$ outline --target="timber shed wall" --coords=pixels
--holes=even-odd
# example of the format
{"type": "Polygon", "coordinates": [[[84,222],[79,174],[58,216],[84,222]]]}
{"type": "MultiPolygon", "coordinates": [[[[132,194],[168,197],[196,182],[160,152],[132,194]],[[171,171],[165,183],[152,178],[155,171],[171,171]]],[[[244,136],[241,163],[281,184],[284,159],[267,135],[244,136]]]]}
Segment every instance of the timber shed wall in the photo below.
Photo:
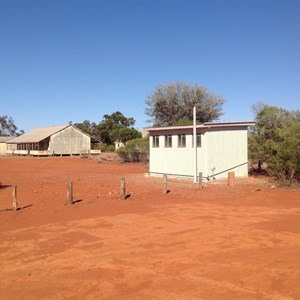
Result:
{"type": "Polygon", "coordinates": [[[50,138],[49,146],[49,150],[55,154],[73,154],[88,153],[91,149],[91,138],[87,135],[78,130],[72,126],[71,126],[64,129],[57,133],[53,134],[50,138]]]}

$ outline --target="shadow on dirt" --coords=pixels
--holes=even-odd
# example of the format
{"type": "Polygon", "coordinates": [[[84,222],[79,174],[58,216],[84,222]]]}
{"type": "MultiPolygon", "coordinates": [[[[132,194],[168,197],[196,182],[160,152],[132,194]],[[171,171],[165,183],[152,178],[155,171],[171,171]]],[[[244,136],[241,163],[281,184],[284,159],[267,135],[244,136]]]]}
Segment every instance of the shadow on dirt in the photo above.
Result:
{"type": "MultiPolygon", "coordinates": [[[[20,211],[28,208],[33,206],[33,204],[30,204],[22,207],[18,207],[16,211],[20,211]]],[[[7,211],[15,211],[14,208],[9,208],[5,209],[1,209],[0,212],[7,211]]]]}
{"type": "Polygon", "coordinates": [[[73,204],[79,203],[83,201],[82,199],[77,199],[79,200],[73,200],[73,204]]]}
{"type": "Polygon", "coordinates": [[[10,187],[12,186],[10,185],[3,185],[1,182],[0,184],[0,189],[4,189],[10,187]]]}

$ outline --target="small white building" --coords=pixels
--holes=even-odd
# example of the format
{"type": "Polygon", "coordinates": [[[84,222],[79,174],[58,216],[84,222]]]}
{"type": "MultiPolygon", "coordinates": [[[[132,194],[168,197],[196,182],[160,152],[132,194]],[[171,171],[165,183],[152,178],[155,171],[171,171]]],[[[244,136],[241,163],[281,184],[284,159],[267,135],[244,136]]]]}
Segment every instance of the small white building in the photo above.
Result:
{"type": "Polygon", "coordinates": [[[114,142],[115,146],[115,152],[117,150],[121,147],[125,146],[125,143],[124,143],[120,141],[116,141],[114,142]]]}
{"type": "Polygon", "coordinates": [[[63,155],[84,154],[88,153],[92,154],[102,152],[99,150],[93,150],[93,145],[99,144],[99,142],[73,125],[65,125],[61,126],[55,126],[43,128],[37,128],[27,132],[21,136],[11,139],[7,143],[7,154],[30,155],[35,155],[39,156],[44,155],[63,155]]]}
{"type": "Polygon", "coordinates": [[[149,169],[150,175],[161,174],[166,174],[181,177],[193,177],[200,172],[202,172],[202,176],[208,180],[227,178],[229,171],[234,171],[236,177],[244,177],[248,176],[248,126],[255,126],[255,122],[226,122],[214,123],[213,122],[196,125],[196,136],[197,150],[195,155],[193,143],[193,126],[152,127],[147,128],[150,138],[150,158],[149,169]]]}

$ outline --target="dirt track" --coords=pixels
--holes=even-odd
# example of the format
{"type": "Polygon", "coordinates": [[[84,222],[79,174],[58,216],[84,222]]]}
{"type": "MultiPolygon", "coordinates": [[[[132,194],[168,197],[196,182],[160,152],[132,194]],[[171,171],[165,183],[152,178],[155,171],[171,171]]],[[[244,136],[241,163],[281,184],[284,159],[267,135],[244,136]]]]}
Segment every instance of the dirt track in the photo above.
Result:
{"type": "Polygon", "coordinates": [[[300,299],[300,191],[270,188],[266,183],[253,178],[237,181],[234,188],[228,187],[225,182],[209,183],[201,190],[191,182],[169,179],[168,186],[170,193],[162,194],[162,179],[145,176],[147,164],[128,164],[106,161],[99,163],[93,160],[68,157],[63,158],[1,158],[0,164],[0,299],[198,299],[300,299]],[[11,193],[14,184],[18,185],[18,201],[21,208],[18,212],[4,210],[12,206],[11,193]],[[71,180],[74,185],[74,205],[66,205],[66,185],[71,180]],[[125,176],[129,198],[125,201],[119,200],[120,178],[125,176]]]}

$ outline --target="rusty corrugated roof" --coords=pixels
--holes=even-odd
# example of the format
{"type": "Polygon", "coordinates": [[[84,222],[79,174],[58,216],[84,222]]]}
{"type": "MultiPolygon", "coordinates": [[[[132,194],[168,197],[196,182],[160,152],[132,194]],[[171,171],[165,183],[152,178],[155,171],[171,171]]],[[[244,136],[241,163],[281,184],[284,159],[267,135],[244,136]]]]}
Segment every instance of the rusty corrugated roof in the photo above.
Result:
{"type": "Polygon", "coordinates": [[[73,126],[68,124],[69,125],[55,126],[43,128],[39,128],[33,129],[18,137],[11,139],[6,143],[10,144],[14,144],[31,143],[36,143],[41,141],[62,130],[70,126],[73,126]]]}

